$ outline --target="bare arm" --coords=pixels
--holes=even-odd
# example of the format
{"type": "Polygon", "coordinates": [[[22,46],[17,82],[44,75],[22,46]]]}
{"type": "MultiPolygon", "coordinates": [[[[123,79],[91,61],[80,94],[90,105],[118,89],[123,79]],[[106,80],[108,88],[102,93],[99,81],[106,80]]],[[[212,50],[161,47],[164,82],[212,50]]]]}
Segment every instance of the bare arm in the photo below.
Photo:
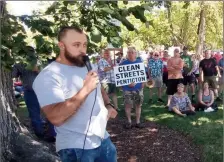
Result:
{"type": "Polygon", "coordinates": [[[204,76],[202,68],[200,66],[199,70],[200,78],[203,83],[204,80],[204,76]]]}
{"type": "Polygon", "coordinates": [[[214,93],[211,89],[210,91],[211,97],[211,103],[210,101],[209,106],[211,106],[214,102],[214,93]]]}
{"type": "Polygon", "coordinates": [[[173,66],[173,68],[175,68],[177,70],[182,70],[184,66],[184,61],[182,60],[180,60],[178,64],[173,66]]]}
{"type": "Polygon", "coordinates": [[[221,77],[220,71],[218,66],[216,66],[216,69],[219,77],[221,77]]]}
{"type": "Polygon", "coordinates": [[[63,123],[73,115],[75,115],[80,108],[80,107],[83,103],[89,94],[86,88],[82,88],[78,93],[71,98],[63,102],[58,103],[45,106],[42,109],[47,118],[53,125],[58,126],[62,125],[63,123]]]}
{"type": "Polygon", "coordinates": [[[117,107],[116,109],[110,105],[106,105],[111,102],[110,101],[110,100],[107,94],[103,88],[104,87],[101,87],[101,91],[104,103],[105,104],[107,109],[108,109],[108,114],[107,119],[111,118],[115,118],[117,115],[117,110],[116,112],[117,107]]]}
{"type": "Polygon", "coordinates": [[[204,105],[206,105],[202,100],[202,91],[200,91],[198,95],[199,104],[200,103],[204,105]]]}
{"type": "Polygon", "coordinates": [[[110,101],[110,100],[108,96],[103,87],[101,87],[101,91],[103,99],[105,105],[111,102],[110,101]]]}
{"type": "Polygon", "coordinates": [[[62,125],[62,124],[72,116],[76,114],[85,100],[86,100],[87,96],[96,88],[99,81],[97,74],[98,73],[93,72],[89,72],[87,75],[86,79],[85,79],[83,87],[72,97],[69,99],[63,102],[58,103],[45,106],[42,109],[47,118],[53,125],[58,126],[62,125]]]}
{"type": "Polygon", "coordinates": [[[149,67],[148,69],[148,73],[149,81],[151,78],[151,71],[149,67]]]}
{"type": "Polygon", "coordinates": [[[173,68],[171,63],[168,59],[167,64],[167,70],[170,71],[175,69],[173,68]]]}
{"type": "Polygon", "coordinates": [[[113,69],[113,67],[105,67],[103,71],[105,72],[109,71],[113,69]]]}

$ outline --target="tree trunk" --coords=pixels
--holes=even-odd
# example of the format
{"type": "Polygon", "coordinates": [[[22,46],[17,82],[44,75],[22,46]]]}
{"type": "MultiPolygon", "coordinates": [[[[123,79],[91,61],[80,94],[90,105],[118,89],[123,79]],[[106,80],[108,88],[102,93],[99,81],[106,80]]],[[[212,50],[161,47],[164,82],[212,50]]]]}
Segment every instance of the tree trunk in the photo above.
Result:
{"type": "Polygon", "coordinates": [[[18,162],[56,162],[60,159],[47,147],[41,143],[34,140],[30,133],[28,132],[26,128],[21,125],[14,112],[16,107],[15,100],[12,87],[12,79],[10,71],[7,71],[3,68],[1,68],[0,77],[1,78],[0,85],[1,87],[0,92],[1,96],[0,105],[0,156],[0,162],[11,162],[9,161],[18,162]]]}
{"type": "MultiPolygon", "coordinates": [[[[57,156],[46,146],[39,142],[35,141],[27,129],[21,125],[15,114],[16,102],[13,91],[13,85],[12,78],[10,70],[6,70],[0,63],[0,102],[0,162],[54,162],[59,161],[57,156]]],[[[8,13],[6,13],[6,1],[0,1],[0,6],[1,28],[4,21],[4,15],[8,13]]],[[[0,33],[2,36],[2,31],[0,33]]]]}
{"type": "Polygon", "coordinates": [[[202,2],[201,5],[200,18],[198,28],[198,42],[196,51],[196,55],[201,55],[203,54],[203,50],[205,39],[205,7],[204,3],[206,2],[202,2]]]}
{"type": "Polygon", "coordinates": [[[15,131],[15,127],[14,126],[15,124],[13,118],[14,114],[12,111],[13,108],[15,108],[15,100],[13,99],[12,86],[12,81],[10,75],[5,70],[1,69],[1,77],[0,88],[1,86],[0,92],[1,96],[0,105],[0,148],[0,155],[1,161],[8,161],[8,158],[13,155],[11,155],[11,148],[10,141],[12,141],[13,135],[15,131]]]}
{"type": "Polygon", "coordinates": [[[167,13],[168,11],[167,15],[168,13],[167,17],[168,15],[168,21],[170,25],[171,35],[172,44],[175,46],[176,46],[180,45],[180,41],[179,43],[177,36],[175,35],[173,26],[171,13],[173,12],[171,11],[172,5],[172,1],[167,1],[165,7],[167,7],[167,13]]]}

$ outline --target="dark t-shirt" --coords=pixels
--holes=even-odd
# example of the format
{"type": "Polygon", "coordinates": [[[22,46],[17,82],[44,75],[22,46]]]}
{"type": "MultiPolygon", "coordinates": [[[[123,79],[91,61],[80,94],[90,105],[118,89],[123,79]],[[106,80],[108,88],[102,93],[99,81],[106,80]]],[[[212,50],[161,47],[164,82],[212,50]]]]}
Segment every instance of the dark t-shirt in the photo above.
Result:
{"type": "Polygon", "coordinates": [[[217,64],[215,60],[212,58],[208,59],[203,59],[200,63],[199,67],[202,68],[204,75],[205,76],[215,76],[217,75],[217,71],[216,68],[217,64]]]}

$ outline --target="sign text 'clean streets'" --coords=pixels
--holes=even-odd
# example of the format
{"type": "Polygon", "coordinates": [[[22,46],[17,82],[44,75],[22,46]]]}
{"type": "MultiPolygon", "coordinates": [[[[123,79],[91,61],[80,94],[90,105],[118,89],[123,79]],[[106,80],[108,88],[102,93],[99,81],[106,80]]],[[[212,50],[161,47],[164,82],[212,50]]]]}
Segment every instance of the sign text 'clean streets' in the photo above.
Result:
{"type": "Polygon", "coordinates": [[[147,80],[146,75],[145,68],[143,63],[137,63],[135,64],[123,65],[114,67],[114,71],[115,77],[116,86],[118,87],[131,84],[132,83],[139,83],[146,82],[147,80]]]}

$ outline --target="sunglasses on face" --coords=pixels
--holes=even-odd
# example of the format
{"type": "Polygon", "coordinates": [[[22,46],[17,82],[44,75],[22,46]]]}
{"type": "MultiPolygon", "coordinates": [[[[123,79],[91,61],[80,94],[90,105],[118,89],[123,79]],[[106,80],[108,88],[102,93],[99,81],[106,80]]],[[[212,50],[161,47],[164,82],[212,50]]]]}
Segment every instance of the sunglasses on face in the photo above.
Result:
{"type": "Polygon", "coordinates": [[[155,55],[153,56],[158,57],[160,55],[155,55]]]}

